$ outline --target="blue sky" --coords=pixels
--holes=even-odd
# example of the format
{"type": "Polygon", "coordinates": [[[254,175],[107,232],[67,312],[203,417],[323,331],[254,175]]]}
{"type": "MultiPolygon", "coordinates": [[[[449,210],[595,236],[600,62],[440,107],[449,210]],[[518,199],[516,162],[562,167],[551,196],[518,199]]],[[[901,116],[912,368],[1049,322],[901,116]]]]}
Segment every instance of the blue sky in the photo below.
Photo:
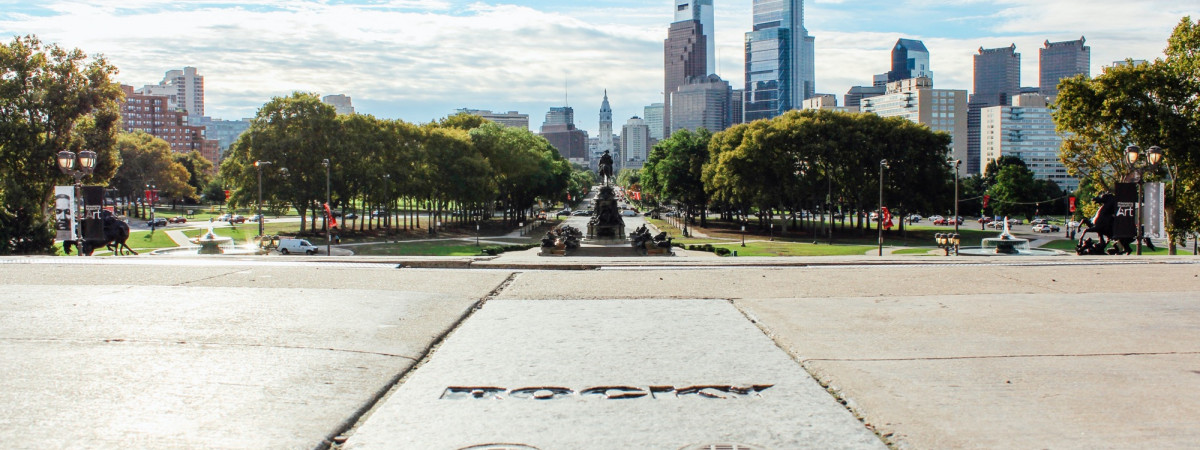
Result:
{"type": "MultiPolygon", "coordinates": [[[[438,119],[461,107],[528,113],[535,132],[548,108],[568,103],[575,108],[577,124],[595,135],[602,92],[608,90],[617,128],[646,105],[662,100],[662,43],[672,16],[672,1],[460,0],[0,0],[0,36],[35,34],[46,41],[105,55],[122,70],[117,81],[136,86],[157,83],[166,71],[193,65],[206,77],[206,115],[229,119],[249,117],[270,98],[296,91],[350,95],[359,112],[420,123],[438,119]]],[[[829,0],[805,2],[806,27],[816,37],[817,92],[841,95],[852,85],[870,83],[872,74],[888,71],[891,45],[900,37],[923,40],[930,50],[936,88],[971,89],[972,56],[978,48],[1016,45],[1023,58],[1022,85],[1037,84],[1037,51],[1044,42],[1086,38],[1092,49],[1092,72],[1123,58],[1150,59],[1159,58],[1172,28],[1185,14],[1200,20],[1200,1],[1126,0],[829,0]]],[[[750,24],[751,0],[715,0],[718,73],[736,86],[742,84],[742,40],[750,24]]]]}

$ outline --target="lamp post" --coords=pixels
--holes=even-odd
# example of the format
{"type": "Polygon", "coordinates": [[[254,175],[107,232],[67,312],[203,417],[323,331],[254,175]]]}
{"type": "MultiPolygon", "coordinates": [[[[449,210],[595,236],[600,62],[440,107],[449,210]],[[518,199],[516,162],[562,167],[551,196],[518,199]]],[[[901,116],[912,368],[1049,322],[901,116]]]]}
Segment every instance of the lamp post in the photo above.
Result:
{"type": "Polygon", "coordinates": [[[258,236],[261,237],[264,233],[264,227],[262,219],[262,166],[271,164],[273,162],[257,160],[254,164],[257,170],[258,192],[257,212],[260,219],[258,223],[258,236]]]}
{"type": "MultiPolygon", "coordinates": [[[[953,164],[955,172],[954,216],[955,220],[955,227],[954,234],[958,236],[960,223],[959,216],[959,169],[962,161],[957,159],[947,160],[953,164]]],[[[955,256],[958,256],[958,247],[955,245],[955,256]]]]}
{"type": "MultiPolygon", "coordinates": [[[[74,179],[75,212],[77,219],[75,228],[72,232],[76,239],[77,244],[82,241],[81,226],[81,222],[83,218],[82,205],[80,197],[81,179],[85,176],[89,175],[93,172],[98,157],[94,151],[86,150],[80,151],[77,156],[74,152],[64,150],[57,153],[56,162],[62,174],[71,175],[74,179]],[[77,160],[79,164],[79,169],[75,169],[75,164],[77,160]]],[[[83,254],[81,246],[80,248],[80,255],[83,254]]]]}
{"type": "Polygon", "coordinates": [[[1161,147],[1153,146],[1148,149],[1144,160],[1140,158],[1141,154],[1141,148],[1136,145],[1130,145],[1126,147],[1125,160],[1127,164],[1133,171],[1137,178],[1136,179],[1138,190],[1137,208],[1136,217],[1137,221],[1135,237],[1136,242],[1136,255],[1142,255],[1142,240],[1144,236],[1142,228],[1143,227],[1142,220],[1144,197],[1143,187],[1144,183],[1144,173],[1148,170],[1154,170],[1162,162],[1163,154],[1161,147]]]}
{"type": "Polygon", "coordinates": [[[741,226],[741,247],[745,247],[745,236],[746,226],[744,222],[741,226]]]}
{"type": "Polygon", "coordinates": [[[330,166],[329,159],[323,159],[322,163],[325,169],[326,179],[326,200],[325,205],[327,213],[325,222],[326,226],[327,252],[327,256],[331,256],[331,239],[332,241],[331,231],[328,225],[331,214],[330,204],[331,200],[330,189],[330,166]]]}
{"type": "Polygon", "coordinates": [[[156,226],[154,205],[157,195],[156,185],[147,183],[146,188],[147,197],[146,202],[149,206],[149,219],[151,231],[153,232],[156,226]]]}
{"type": "Polygon", "coordinates": [[[883,237],[883,211],[882,213],[883,205],[883,179],[884,169],[888,167],[888,163],[886,159],[882,159],[880,162],[880,167],[879,172],[880,176],[879,181],[879,197],[878,222],[877,226],[878,232],[878,255],[882,257],[883,237]]]}
{"type": "Polygon", "coordinates": [[[386,173],[383,176],[385,180],[385,191],[384,220],[384,224],[388,230],[388,234],[390,235],[391,228],[390,217],[390,208],[391,204],[390,199],[390,174],[386,173]]]}

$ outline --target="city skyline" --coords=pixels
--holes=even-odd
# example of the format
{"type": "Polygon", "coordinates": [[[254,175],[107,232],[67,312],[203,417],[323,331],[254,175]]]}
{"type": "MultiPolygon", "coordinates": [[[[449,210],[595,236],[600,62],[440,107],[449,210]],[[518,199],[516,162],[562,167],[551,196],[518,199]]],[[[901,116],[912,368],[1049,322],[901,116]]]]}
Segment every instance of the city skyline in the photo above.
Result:
{"type": "MultiPolygon", "coordinates": [[[[8,42],[15,35],[35,34],[45,41],[105,56],[121,70],[114,80],[136,86],[157,82],[168,70],[192,65],[205,75],[206,114],[225,119],[249,117],[270,98],[298,91],[352,96],[358,112],[422,123],[444,117],[460,107],[519,112],[540,118],[552,105],[576,108],[579,128],[595,133],[603,92],[607,88],[616,124],[641,115],[645,106],[662,101],[662,42],[674,17],[673,2],[610,1],[589,5],[537,0],[491,3],[453,0],[313,1],[254,0],[233,4],[223,1],[94,0],[0,1],[0,31],[8,42]]],[[[1037,51],[1045,41],[1067,41],[1086,35],[1092,51],[1091,73],[1125,57],[1150,60],[1160,57],[1172,29],[1184,15],[1200,16],[1200,8],[1169,1],[1126,2],[1067,0],[1052,2],[1005,0],[987,3],[953,1],[897,2],[805,1],[805,27],[818,39],[816,47],[816,92],[842,96],[850,86],[869,84],[873,75],[890,70],[890,51],[898,38],[922,40],[929,49],[939,88],[971,90],[971,57],[978,49],[1016,45],[1022,57],[1022,84],[1036,86],[1038,78],[1037,51]]],[[[717,74],[737,87],[743,83],[744,34],[751,29],[751,1],[714,2],[717,74]]]]}

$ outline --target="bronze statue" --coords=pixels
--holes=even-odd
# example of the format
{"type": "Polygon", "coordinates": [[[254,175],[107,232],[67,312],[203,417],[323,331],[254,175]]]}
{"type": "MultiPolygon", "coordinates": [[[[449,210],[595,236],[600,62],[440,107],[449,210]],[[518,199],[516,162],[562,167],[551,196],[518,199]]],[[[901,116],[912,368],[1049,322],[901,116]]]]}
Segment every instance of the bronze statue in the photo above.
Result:
{"type": "Polygon", "coordinates": [[[599,175],[602,184],[607,185],[611,184],[613,180],[613,159],[607,150],[606,150],[601,157],[598,164],[599,175]]]}

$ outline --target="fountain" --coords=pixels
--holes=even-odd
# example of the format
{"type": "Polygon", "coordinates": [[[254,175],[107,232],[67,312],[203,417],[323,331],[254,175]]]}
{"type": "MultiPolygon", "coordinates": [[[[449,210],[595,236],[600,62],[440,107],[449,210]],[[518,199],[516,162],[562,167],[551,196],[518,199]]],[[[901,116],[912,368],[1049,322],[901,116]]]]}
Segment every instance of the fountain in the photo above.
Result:
{"type": "Polygon", "coordinates": [[[1028,239],[1018,238],[1012,235],[1009,226],[1007,216],[1004,220],[1003,230],[999,237],[982,239],[980,247],[963,247],[958,250],[958,255],[985,256],[1056,256],[1066,254],[1056,250],[1031,248],[1028,239]]]}
{"type": "Polygon", "coordinates": [[[213,222],[210,220],[208,231],[204,234],[190,241],[201,246],[196,254],[223,254],[222,245],[228,245],[232,243],[232,238],[217,235],[213,229],[213,222]]]}

